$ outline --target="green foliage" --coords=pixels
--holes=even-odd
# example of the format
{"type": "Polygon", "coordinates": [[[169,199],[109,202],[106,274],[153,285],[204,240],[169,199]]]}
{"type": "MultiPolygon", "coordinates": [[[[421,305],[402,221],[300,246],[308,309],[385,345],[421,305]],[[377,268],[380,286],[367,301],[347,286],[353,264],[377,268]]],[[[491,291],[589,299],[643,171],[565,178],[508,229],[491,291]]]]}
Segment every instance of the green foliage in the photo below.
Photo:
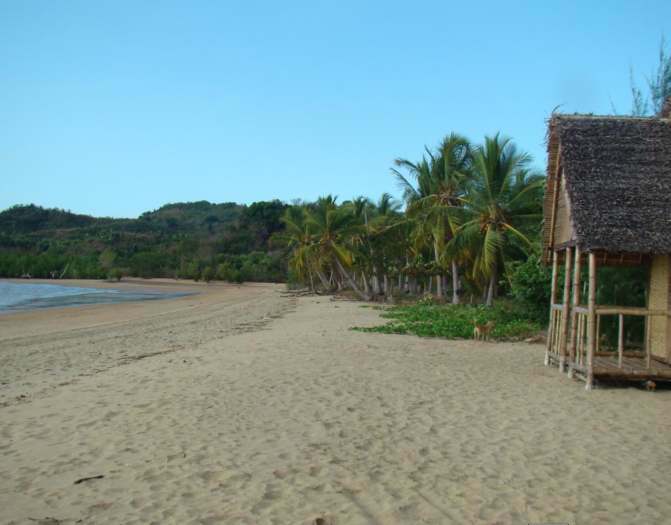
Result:
{"type": "MultiPolygon", "coordinates": [[[[596,298],[597,304],[608,305],[616,305],[636,307],[645,307],[647,303],[646,291],[649,278],[649,267],[600,267],[597,271],[597,294],[596,298]]],[[[602,348],[616,348],[618,335],[618,316],[602,316],[600,324],[600,332],[602,340],[602,348]]],[[[625,322],[625,341],[627,345],[634,343],[642,347],[645,326],[643,317],[626,317],[625,322]]]]}
{"type": "Polygon", "coordinates": [[[632,96],[632,107],[631,114],[634,116],[644,116],[650,113],[655,114],[660,114],[666,99],[671,96],[671,53],[666,47],[665,38],[662,36],[658,54],[658,63],[656,69],[651,76],[645,78],[648,90],[648,95],[646,96],[641,88],[635,83],[633,68],[630,69],[630,85],[632,96]]]}
{"type": "Polygon", "coordinates": [[[542,322],[547,319],[550,300],[551,274],[551,269],[543,264],[538,254],[532,254],[525,261],[512,263],[508,271],[511,290],[511,296],[516,302],[526,317],[542,322]]]}
{"type": "Polygon", "coordinates": [[[101,267],[105,270],[109,271],[114,265],[116,258],[116,254],[112,249],[107,248],[100,254],[99,259],[99,263],[101,267]]]}
{"type": "Polygon", "coordinates": [[[119,268],[113,268],[109,270],[107,278],[111,281],[117,281],[117,282],[121,280],[123,276],[123,271],[119,268]]]}
{"type": "Polygon", "coordinates": [[[138,277],[175,277],[200,280],[206,267],[213,268],[204,277],[216,278],[219,272],[215,270],[220,263],[229,260],[234,270],[228,278],[232,281],[286,281],[286,253],[273,251],[269,238],[284,228],[279,218],[288,206],[276,200],[246,206],[233,203],[213,204],[206,201],[169,204],[135,219],[96,218],[55,209],[46,209],[33,205],[12,207],[0,213],[0,277],[16,277],[27,276],[45,278],[107,278],[113,268],[123,268],[127,275],[138,277]]]}
{"type": "Polygon", "coordinates": [[[211,282],[215,276],[215,272],[213,268],[211,266],[207,266],[202,272],[201,276],[202,280],[206,282],[207,283],[211,282]]]}
{"type": "Polygon", "coordinates": [[[443,305],[435,304],[431,301],[421,301],[409,306],[392,307],[381,316],[390,320],[387,324],[375,327],[354,328],[360,331],[393,334],[411,334],[426,337],[440,337],[450,339],[468,339],[472,338],[475,323],[482,324],[492,320],[495,324],[492,334],[492,338],[500,340],[514,340],[526,337],[538,331],[540,327],[539,322],[521,317],[519,311],[514,310],[509,303],[498,303],[493,307],[462,305],[443,305]]]}

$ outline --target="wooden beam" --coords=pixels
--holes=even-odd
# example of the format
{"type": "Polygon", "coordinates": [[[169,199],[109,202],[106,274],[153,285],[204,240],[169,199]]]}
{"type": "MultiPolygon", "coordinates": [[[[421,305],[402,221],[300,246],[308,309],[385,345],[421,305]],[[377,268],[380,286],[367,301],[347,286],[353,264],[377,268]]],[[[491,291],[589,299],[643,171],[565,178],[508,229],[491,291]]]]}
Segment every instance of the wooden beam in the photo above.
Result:
{"type": "Polygon", "coordinates": [[[569,304],[570,300],[571,282],[572,248],[567,248],[565,255],[565,270],[563,296],[563,305],[560,330],[559,353],[559,367],[560,373],[564,371],[566,356],[568,333],[569,304]]]}
{"type": "Polygon", "coordinates": [[[588,301],[587,328],[587,362],[586,385],[586,390],[592,390],[594,381],[593,366],[595,347],[595,321],[596,299],[596,273],[597,267],[595,254],[590,251],[589,257],[588,301]]]}
{"type": "MultiPolygon", "coordinates": [[[[632,350],[622,352],[624,358],[628,358],[645,359],[645,351],[643,350],[640,351],[632,350]]],[[[595,357],[607,357],[611,358],[614,357],[614,352],[610,351],[600,351],[595,353],[595,357]]]]}
{"type": "Polygon", "coordinates": [[[646,368],[650,370],[651,362],[651,356],[652,336],[651,332],[652,326],[652,320],[649,315],[646,319],[645,323],[646,344],[645,342],[646,356],[646,368]]]}
{"type": "Polygon", "coordinates": [[[571,314],[571,322],[569,348],[568,354],[569,356],[569,368],[568,373],[571,378],[573,375],[573,371],[572,364],[575,360],[576,356],[577,320],[577,313],[575,309],[580,303],[580,289],[581,267],[581,255],[580,248],[576,246],[575,251],[575,257],[573,277],[572,303],[571,314]]]}
{"type": "Polygon", "coordinates": [[[558,206],[558,202],[561,179],[560,172],[561,174],[561,143],[557,150],[557,156],[554,169],[554,175],[555,179],[554,184],[554,192],[553,197],[550,230],[550,246],[554,249],[554,239],[556,224],[556,214],[558,206]]]}
{"type": "MultiPolygon", "coordinates": [[[[548,328],[545,357],[544,362],[545,366],[549,366],[549,357],[554,334],[553,323],[554,319],[552,305],[550,311],[550,316],[548,328]]],[[[553,305],[556,300],[557,274],[557,253],[555,250],[553,253],[552,275],[551,286],[551,293],[550,304],[553,305]]]]}
{"type": "Polygon", "coordinates": [[[623,363],[624,343],[624,314],[619,314],[618,319],[619,324],[618,327],[618,368],[622,368],[623,363]]]}
{"type": "Polygon", "coordinates": [[[613,306],[607,305],[609,306],[597,306],[595,312],[600,315],[621,315],[619,314],[634,316],[646,316],[665,315],[668,313],[663,310],[655,310],[642,307],[627,307],[613,306]]]}

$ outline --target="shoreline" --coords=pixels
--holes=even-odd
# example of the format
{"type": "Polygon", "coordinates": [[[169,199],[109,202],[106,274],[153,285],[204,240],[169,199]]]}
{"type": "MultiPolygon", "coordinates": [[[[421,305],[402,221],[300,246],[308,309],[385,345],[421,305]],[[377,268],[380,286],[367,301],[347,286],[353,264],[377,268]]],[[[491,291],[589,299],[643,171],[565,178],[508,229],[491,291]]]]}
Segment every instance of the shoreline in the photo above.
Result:
{"type": "Polygon", "coordinates": [[[57,284],[63,286],[106,289],[115,289],[125,291],[157,291],[163,293],[173,292],[187,294],[157,299],[79,305],[4,311],[0,316],[0,342],[4,340],[96,326],[101,326],[164,315],[214,304],[222,300],[222,294],[239,294],[243,285],[245,289],[253,289],[265,286],[274,286],[261,283],[235,285],[219,282],[208,283],[173,279],[140,279],[133,278],[112,283],[104,281],[83,279],[65,279],[61,280],[39,279],[2,279],[8,282],[42,284],[57,284]]]}
{"type": "Polygon", "coordinates": [[[74,308],[110,304],[119,304],[129,302],[168,300],[199,293],[193,290],[173,289],[167,290],[159,285],[150,285],[140,282],[138,287],[128,286],[123,285],[119,282],[109,282],[94,280],[56,280],[32,280],[0,279],[0,284],[5,283],[18,286],[32,286],[55,287],[62,289],[71,289],[79,291],[73,294],[39,295],[28,297],[0,309],[0,316],[11,315],[21,312],[30,312],[40,310],[64,308],[74,308]]]}

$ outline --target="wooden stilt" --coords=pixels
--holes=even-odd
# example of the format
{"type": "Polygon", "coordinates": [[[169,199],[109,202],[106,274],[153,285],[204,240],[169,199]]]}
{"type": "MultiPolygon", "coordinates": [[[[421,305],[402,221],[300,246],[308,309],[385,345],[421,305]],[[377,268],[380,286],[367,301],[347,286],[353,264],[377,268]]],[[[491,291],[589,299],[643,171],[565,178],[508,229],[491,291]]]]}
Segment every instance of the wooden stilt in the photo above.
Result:
{"type": "Polygon", "coordinates": [[[559,371],[562,372],[564,371],[566,357],[568,330],[569,306],[571,287],[571,275],[572,253],[572,248],[568,247],[565,252],[565,271],[563,295],[563,307],[561,317],[559,347],[559,371]]]}
{"type": "Polygon", "coordinates": [[[587,362],[586,389],[590,391],[593,387],[594,376],[593,375],[593,363],[595,348],[595,320],[596,298],[596,257],[594,253],[589,253],[589,269],[588,302],[587,327],[587,362]]]}
{"type": "Polygon", "coordinates": [[[618,316],[618,368],[622,368],[623,364],[624,346],[624,317],[621,313],[618,316]]]}
{"type": "Polygon", "coordinates": [[[545,366],[549,366],[549,356],[553,345],[554,331],[554,311],[552,307],[556,300],[557,276],[557,269],[558,263],[557,252],[554,250],[553,255],[551,288],[550,307],[550,317],[547,338],[546,349],[544,362],[545,366]]]}
{"type": "Polygon", "coordinates": [[[580,247],[575,247],[575,256],[573,280],[572,301],[570,338],[569,342],[568,357],[569,362],[568,371],[569,377],[573,377],[573,369],[572,365],[576,360],[577,317],[577,313],[573,310],[580,304],[580,288],[581,266],[581,258],[580,247]]]}
{"type": "Polygon", "coordinates": [[[651,348],[652,344],[651,337],[651,329],[652,327],[651,316],[647,315],[645,322],[645,334],[646,340],[645,344],[646,352],[646,368],[650,370],[651,364],[651,348]]]}
{"type": "Polygon", "coordinates": [[[580,366],[584,366],[585,362],[585,327],[586,315],[580,315],[579,322],[579,362],[580,366]]]}

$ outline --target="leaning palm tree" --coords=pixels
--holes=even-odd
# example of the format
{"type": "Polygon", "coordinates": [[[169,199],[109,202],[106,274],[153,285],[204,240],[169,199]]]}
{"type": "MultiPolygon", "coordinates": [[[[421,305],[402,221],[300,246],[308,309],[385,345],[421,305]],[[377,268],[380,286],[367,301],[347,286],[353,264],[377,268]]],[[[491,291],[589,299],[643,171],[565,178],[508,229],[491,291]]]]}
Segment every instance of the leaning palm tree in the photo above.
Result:
{"type": "Polygon", "coordinates": [[[314,228],[315,239],[318,249],[320,264],[330,266],[355,292],[362,300],[369,300],[368,295],[360,290],[349,270],[354,263],[355,254],[352,243],[352,238],[359,228],[354,216],[348,209],[337,206],[335,197],[329,195],[318,199],[314,206],[308,212],[307,222],[314,228]]]}
{"type": "Polygon", "coordinates": [[[530,156],[518,151],[510,139],[500,137],[498,133],[493,137],[486,137],[483,145],[477,148],[473,155],[473,177],[464,200],[465,205],[461,210],[455,237],[450,244],[450,252],[472,259],[472,280],[486,282],[486,304],[491,306],[497,293],[498,276],[508,249],[519,245],[531,247],[531,241],[527,235],[536,227],[542,215],[541,204],[544,180],[543,176],[529,171],[530,156]]]}

